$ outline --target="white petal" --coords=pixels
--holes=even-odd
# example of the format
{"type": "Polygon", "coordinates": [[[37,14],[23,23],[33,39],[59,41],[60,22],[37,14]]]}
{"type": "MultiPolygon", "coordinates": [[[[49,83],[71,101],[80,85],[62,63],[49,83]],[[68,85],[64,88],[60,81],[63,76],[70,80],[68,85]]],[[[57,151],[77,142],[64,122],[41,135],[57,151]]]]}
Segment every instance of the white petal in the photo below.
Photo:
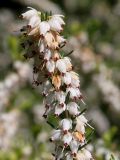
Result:
{"type": "Polygon", "coordinates": [[[70,102],[67,106],[67,108],[70,114],[75,116],[79,114],[79,109],[78,111],[79,106],[74,102],[70,102]]]}
{"type": "Polygon", "coordinates": [[[40,53],[44,53],[45,49],[45,44],[43,40],[41,40],[39,44],[39,49],[40,53]]]}
{"type": "Polygon", "coordinates": [[[67,131],[72,128],[72,120],[70,119],[64,119],[60,121],[60,127],[65,131],[67,131]]]}
{"type": "Polygon", "coordinates": [[[40,28],[40,34],[44,36],[50,29],[50,24],[49,26],[48,22],[44,21],[42,21],[39,26],[40,28]]]}
{"type": "Polygon", "coordinates": [[[63,60],[64,59],[60,59],[56,62],[56,66],[61,73],[66,73],[66,66],[63,60]]]}
{"type": "Polygon", "coordinates": [[[53,18],[48,21],[48,22],[50,26],[51,30],[59,32],[62,30],[61,24],[59,23],[60,22],[55,19],[53,18]]]}
{"type": "Polygon", "coordinates": [[[65,111],[66,107],[65,103],[63,107],[62,107],[58,105],[55,107],[55,115],[59,115],[58,116],[64,111],[65,111]]]}
{"type": "Polygon", "coordinates": [[[48,60],[46,61],[50,60],[51,56],[51,51],[47,49],[45,52],[44,56],[44,60],[48,60]]]}
{"type": "Polygon", "coordinates": [[[63,141],[66,146],[66,144],[69,145],[72,139],[72,134],[68,132],[68,133],[63,136],[63,141]]]}
{"type": "Polygon", "coordinates": [[[47,61],[46,66],[46,67],[49,73],[50,71],[50,73],[54,72],[55,66],[55,65],[54,61],[50,60],[51,61],[47,61]]]}
{"type": "Polygon", "coordinates": [[[61,104],[65,102],[66,94],[62,91],[58,91],[60,92],[56,92],[55,95],[55,99],[61,104]]]}
{"type": "Polygon", "coordinates": [[[60,44],[66,42],[66,41],[65,37],[64,39],[63,36],[59,36],[58,34],[57,38],[57,42],[60,44]]]}
{"type": "Polygon", "coordinates": [[[37,16],[32,16],[29,21],[28,25],[32,27],[30,28],[33,28],[39,25],[40,21],[40,18],[37,16]]]}
{"type": "Polygon", "coordinates": [[[55,130],[52,135],[51,140],[53,141],[60,140],[61,134],[61,130],[55,130]]]}
{"type": "Polygon", "coordinates": [[[57,21],[59,21],[57,22],[61,25],[64,25],[65,23],[63,19],[61,17],[63,16],[61,15],[62,16],[58,15],[53,15],[52,18],[53,19],[57,21]]]}
{"type": "Polygon", "coordinates": [[[37,10],[33,9],[30,10],[22,14],[22,17],[28,20],[32,17],[37,15],[38,14],[37,10]]]}
{"type": "Polygon", "coordinates": [[[92,156],[90,152],[86,149],[85,149],[82,151],[85,156],[86,159],[89,160],[93,157],[92,156]]]}
{"type": "Polygon", "coordinates": [[[70,144],[70,148],[72,152],[72,154],[77,153],[79,145],[77,141],[73,139],[70,144]]]}
{"type": "Polygon", "coordinates": [[[67,71],[63,77],[62,75],[62,79],[63,83],[67,84],[65,85],[70,85],[71,83],[71,74],[68,72],[67,71]]]}

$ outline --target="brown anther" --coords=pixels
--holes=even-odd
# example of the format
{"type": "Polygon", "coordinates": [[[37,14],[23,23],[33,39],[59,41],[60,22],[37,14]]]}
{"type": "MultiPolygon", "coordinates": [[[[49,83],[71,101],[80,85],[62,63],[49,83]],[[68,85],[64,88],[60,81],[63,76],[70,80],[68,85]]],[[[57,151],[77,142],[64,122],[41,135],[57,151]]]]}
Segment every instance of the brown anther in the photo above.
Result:
{"type": "Polygon", "coordinates": [[[49,61],[46,59],[44,59],[44,62],[47,63],[49,61]]]}
{"type": "Polygon", "coordinates": [[[37,86],[39,86],[39,82],[38,81],[34,81],[34,84],[37,86]]]}
{"type": "Polygon", "coordinates": [[[62,76],[66,75],[64,74],[66,73],[61,73],[62,76]]]}
{"type": "Polygon", "coordinates": [[[47,116],[45,113],[43,116],[46,120],[47,116]]]}
{"type": "Polygon", "coordinates": [[[58,114],[54,114],[56,118],[57,117],[60,116],[58,114]]]}
{"type": "Polygon", "coordinates": [[[52,72],[49,72],[48,74],[48,78],[50,76],[51,77],[52,76],[52,72]]]}
{"type": "Polygon", "coordinates": [[[74,98],[74,101],[78,100],[77,99],[76,95],[74,98]]]}
{"type": "Polygon", "coordinates": [[[27,28],[30,29],[32,28],[31,25],[27,25],[27,28]]]}
{"type": "Polygon", "coordinates": [[[67,143],[64,143],[64,144],[65,149],[68,145],[67,143]]]}
{"type": "Polygon", "coordinates": [[[68,88],[71,87],[71,83],[67,85],[68,88]]]}
{"type": "Polygon", "coordinates": [[[79,99],[83,99],[83,96],[81,95],[80,94],[79,99]]]}
{"type": "Polygon", "coordinates": [[[48,95],[44,93],[42,95],[45,97],[48,95]]]}
{"type": "Polygon", "coordinates": [[[65,130],[64,129],[63,134],[67,134],[68,132],[69,131],[65,130]]]}
{"type": "Polygon", "coordinates": [[[76,157],[78,155],[75,153],[73,153],[73,156],[76,157]]]}
{"type": "Polygon", "coordinates": [[[64,107],[64,103],[62,103],[60,104],[58,105],[63,108],[64,107]]]}
{"type": "Polygon", "coordinates": [[[53,142],[52,138],[50,138],[49,141],[52,142],[53,142]]]}
{"type": "Polygon", "coordinates": [[[23,19],[23,15],[20,15],[19,18],[23,19]]]}
{"type": "Polygon", "coordinates": [[[23,34],[26,38],[27,34],[27,33],[23,33],[23,34]]]}
{"type": "Polygon", "coordinates": [[[49,109],[50,105],[48,104],[46,104],[45,107],[47,109],[49,109]]]}

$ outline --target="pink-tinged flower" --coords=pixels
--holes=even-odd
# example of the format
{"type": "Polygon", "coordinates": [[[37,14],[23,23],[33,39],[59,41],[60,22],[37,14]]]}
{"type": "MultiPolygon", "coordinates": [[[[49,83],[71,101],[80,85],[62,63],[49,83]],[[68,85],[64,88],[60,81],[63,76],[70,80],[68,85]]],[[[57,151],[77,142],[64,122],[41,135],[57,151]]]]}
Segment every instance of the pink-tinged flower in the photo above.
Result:
{"type": "Polygon", "coordinates": [[[43,21],[39,24],[40,31],[40,35],[44,35],[43,36],[50,30],[50,25],[47,23],[49,22],[43,21]]]}
{"type": "Polygon", "coordinates": [[[70,71],[71,77],[71,85],[72,87],[76,87],[76,88],[80,86],[80,82],[78,74],[72,71],[70,71]]]}
{"type": "Polygon", "coordinates": [[[56,65],[57,69],[62,73],[66,73],[66,65],[63,59],[59,59],[58,61],[57,59],[56,65]]]}
{"type": "Polygon", "coordinates": [[[59,141],[61,137],[61,132],[62,134],[61,130],[55,130],[53,133],[51,138],[49,139],[52,141],[59,141]]]}
{"type": "Polygon", "coordinates": [[[29,21],[28,25],[30,28],[34,28],[38,26],[40,23],[40,18],[37,16],[32,16],[29,21]]]}
{"type": "Polygon", "coordinates": [[[57,35],[56,37],[58,44],[65,43],[66,41],[66,39],[62,36],[57,35]]]}
{"type": "Polygon", "coordinates": [[[57,34],[51,31],[49,32],[47,32],[44,37],[44,41],[45,41],[47,47],[52,50],[54,51],[59,48],[59,45],[57,41],[56,40],[56,36],[57,34]]]}
{"type": "Polygon", "coordinates": [[[47,48],[44,55],[44,59],[47,63],[48,59],[49,61],[51,57],[51,51],[48,49],[47,48]]]}
{"type": "Polygon", "coordinates": [[[55,69],[55,62],[52,60],[48,61],[47,60],[46,67],[47,71],[48,69],[48,72],[53,73],[55,69]]]}
{"type": "Polygon", "coordinates": [[[72,140],[72,134],[69,132],[66,133],[68,134],[64,134],[62,138],[62,140],[64,144],[65,147],[67,147],[70,143],[72,140]]]}
{"type": "Polygon", "coordinates": [[[37,27],[33,28],[28,34],[30,36],[36,35],[39,34],[39,28],[37,27]]]}
{"type": "Polygon", "coordinates": [[[63,106],[59,105],[55,106],[55,115],[58,116],[66,110],[66,105],[64,103],[63,106]]]}
{"type": "Polygon", "coordinates": [[[68,71],[72,70],[72,68],[71,59],[69,57],[65,57],[63,58],[65,65],[66,63],[66,70],[68,71]]]}
{"type": "Polygon", "coordinates": [[[22,18],[29,20],[31,17],[39,15],[38,14],[38,13],[36,9],[29,7],[27,7],[31,9],[30,10],[22,14],[21,13],[22,18]]]}
{"type": "Polygon", "coordinates": [[[92,158],[92,156],[90,152],[86,149],[81,149],[83,150],[78,151],[77,158],[77,160],[91,160],[92,158]]]}
{"type": "Polygon", "coordinates": [[[70,119],[64,119],[60,121],[60,127],[61,127],[63,131],[67,131],[71,129],[72,129],[72,120],[70,119]]]}
{"type": "Polygon", "coordinates": [[[71,83],[71,74],[68,72],[66,72],[62,77],[63,84],[64,82],[66,85],[70,85],[71,83]]]}
{"type": "Polygon", "coordinates": [[[66,95],[63,91],[57,91],[59,92],[55,92],[55,98],[59,103],[60,104],[62,105],[63,103],[63,106],[65,101],[66,95]]]}
{"type": "Polygon", "coordinates": [[[87,123],[87,119],[83,116],[85,115],[81,115],[77,117],[76,120],[77,121],[76,126],[76,130],[84,134],[85,132],[85,127],[87,123]]]}
{"type": "Polygon", "coordinates": [[[79,105],[78,107],[77,103],[73,102],[70,102],[69,104],[68,102],[67,109],[71,115],[75,116],[79,114],[79,109],[78,111],[79,105]]]}
{"type": "Polygon", "coordinates": [[[70,148],[73,156],[74,155],[76,157],[78,150],[79,146],[79,142],[77,140],[73,139],[72,140],[70,144],[70,148]]]}

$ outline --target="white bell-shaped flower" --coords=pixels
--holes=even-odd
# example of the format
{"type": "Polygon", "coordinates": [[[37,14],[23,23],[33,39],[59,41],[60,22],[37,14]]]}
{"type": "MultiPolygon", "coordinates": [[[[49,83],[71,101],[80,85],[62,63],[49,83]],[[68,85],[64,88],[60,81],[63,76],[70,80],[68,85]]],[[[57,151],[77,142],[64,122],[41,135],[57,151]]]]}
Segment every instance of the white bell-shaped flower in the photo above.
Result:
{"type": "Polygon", "coordinates": [[[77,124],[76,122],[76,130],[82,133],[83,135],[85,132],[85,127],[87,123],[87,119],[83,116],[85,115],[81,115],[77,117],[76,120],[77,124]]]}
{"type": "Polygon", "coordinates": [[[48,62],[47,60],[46,67],[48,71],[48,72],[53,73],[55,69],[55,62],[53,60],[49,60],[48,62]]]}
{"type": "Polygon", "coordinates": [[[79,87],[80,86],[80,82],[78,74],[72,71],[70,71],[71,77],[71,86],[75,88],[79,87]]]}
{"type": "Polygon", "coordinates": [[[65,17],[62,15],[58,15],[56,14],[52,16],[52,18],[57,20],[58,21],[60,25],[65,25],[65,23],[63,19],[65,17]],[[61,17],[62,17],[62,18],[61,19],[61,17]]]}
{"type": "Polygon", "coordinates": [[[71,59],[69,57],[65,57],[63,58],[65,65],[66,63],[66,67],[67,71],[70,71],[72,68],[71,59]]]}
{"type": "Polygon", "coordinates": [[[50,26],[48,22],[44,21],[42,21],[39,25],[40,30],[40,34],[44,36],[50,29],[50,26]]]}
{"type": "Polygon", "coordinates": [[[71,83],[71,74],[68,72],[67,71],[64,75],[63,77],[62,75],[62,79],[63,83],[67,84],[65,85],[70,85],[71,83]]]}
{"type": "Polygon", "coordinates": [[[50,26],[50,29],[54,31],[60,32],[62,29],[60,22],[55,18],[53,16],[48,22],[50,26]]]}
{"type": "Polygon", "coordinates": [[[35,10],[35,9],[30,7],[30,10],[22,14],[21,13],[22,18],[24,18],[28,20],[32,17],[35,16],[39,15],[38,14],[37,10],[35,10]]]}
{"type": "Polygon", "coordinates": [[[66,90],[67,94],[69,91],[70,95],[70,98],[73,99],[79,98],[81,94],[80,90],[78,88],[68,87],[66,90]]]}
{"type": "Polygon", "coordinates": [[[83,149],[82,151],[86,159],[87,160],[91,160],[92,156],[90,152],[91,151],[86,150],[88,149],[83,149]]]}
{"type": "Polygon", "coordinates": [[[37,16],[32,16],[29,21],[28,26],[30,26],[32,28],[37,27],[40,23],[40,18],[37,16]]]}
{"type": "Polygon", "coordinates": [[[65,133],[63,137],[62,138],[63,143],[64,141],[64,146],[67,147],[70,143],[72,140],[72,135],[69,131],[66,135],[65,133]]]}
{"type": "Polygon", "coordinates": [[[58,104],[55,108],[55,115],[57,115],[58,116],[66,110],[66,105],[64,103],[62,107],[59,105],[58,104]]]}
{"type": "Polygon", "coordinates": [[[79,109],[78,111],[79,105],[78,107],[77,103],[73,102],[70,102],[69,104],[68,102],[67,109],[71,115],[75,116],[79,114],[79,109]]]}
{"type": "Polygon", "coordinates": [[[55,130],[52,135],[50,139],[52,141],[56,141],[60,140],[61,136],[61,132],[62,134],[61,130],[55,130]]]}
{"type": "Polygon", "coordinates": [[[63,59],[59,59],[58,61],[57,59],[56,65],[57,69],[62,73],[66,73],[66,65],[63,59]]]}
{"type": "Polygon", "coordinates": [[[70,119],[64,119],[60,121],[60,127],[61,127],[63,131],[67,131],[71,129],[72,129],[72,120],[70,119]]]}
{"type": "Polygon", "coordinates": [[[73,138],[70,144],[70,148],[73,155],[77,154],[79,145],[78,141],[74,139],[73,138]]]}
{"type": "Polygon", "coordinates": [[[55,92],[55,98],[59,103],[60,104],[64,104],[66,96],[66,94],[62,91],[57,91],[59,92],[55,92]]]}
{"type": "Polygon", "coordinates": [[[62,36],[58,35],[56,36],[57,38],[56,37],[58,44],[65,43],[66,41],[66,39],[62,36]]]}
{"type": "Polygon", "coordinates": [[[77,154],[77,160],[91,160],[92,159],[92,155],[91,154],[88,150],[84,149],[80,150],[77,154]]]}

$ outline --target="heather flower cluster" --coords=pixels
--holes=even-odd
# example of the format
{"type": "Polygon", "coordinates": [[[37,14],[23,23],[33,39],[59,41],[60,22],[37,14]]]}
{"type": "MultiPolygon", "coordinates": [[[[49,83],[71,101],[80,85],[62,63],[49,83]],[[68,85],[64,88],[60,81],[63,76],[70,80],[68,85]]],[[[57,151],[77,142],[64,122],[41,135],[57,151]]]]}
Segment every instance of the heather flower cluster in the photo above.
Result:
{"type": "Polygon", "coordinates": [[[43,117],[48,121],[49,116],[53,116],[54,118],[58,120],[58,125],[53,132],[52,136],[49,140],[55,144],[55,151],[53,154],[56,160],[74,160],[72,159],[81,160],[89,160],[93,159],[91,154],[85,147],[87,142],[85,134],[86,134],[85,129],[86,126],[89,126],[88,121],[85,117],[79,105],[81,101],[84,103],[82,95],[80,91],[80,84],[79,75],[73,70],[73,66],[70,58],[66,56],[61,52],[61,48],[66,44],[66,40],[61,34],[63,27],[65,23],[63,19],[65,17],[62,15],[54,15],[46,13],[41,13],[34,9],[29,7],[29,10],[20,16],[27,21],[27,25],[21,29],[22,37],[22,46],[25,50],[24,58],[28,59],[31,58],[34,60],[33,73],[33,84],[38,87],[40,91],[44,98],[45,111],[43,117]]]}

